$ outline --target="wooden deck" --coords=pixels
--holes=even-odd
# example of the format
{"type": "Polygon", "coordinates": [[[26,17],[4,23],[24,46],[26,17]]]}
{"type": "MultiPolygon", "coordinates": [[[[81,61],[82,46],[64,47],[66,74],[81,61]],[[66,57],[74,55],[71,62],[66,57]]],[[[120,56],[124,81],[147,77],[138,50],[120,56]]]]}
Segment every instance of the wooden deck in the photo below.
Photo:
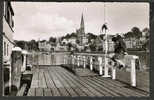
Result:
{"type": "Polygon", "coordinates": [[[134,96],[140,97],[143,96],[149,96],[149,93],[133,88],[130,87],[125,84],[118,81],[112,80],[109,78],[104,78],[100,76],[94,76],[80,77],[76,76],[67,70],[62,67],[54,66],[55,67],[51,66],[45,67],[43,66],[39,68],[35,68],[33,71],[33,76],[31,86],[28,92],[27,96],[73,96],[71,97],[80,96],[93,96],[91,97],[98,96],[108,96],[112,97],[117,96],[127,96],[125,97],[134,96]]]}

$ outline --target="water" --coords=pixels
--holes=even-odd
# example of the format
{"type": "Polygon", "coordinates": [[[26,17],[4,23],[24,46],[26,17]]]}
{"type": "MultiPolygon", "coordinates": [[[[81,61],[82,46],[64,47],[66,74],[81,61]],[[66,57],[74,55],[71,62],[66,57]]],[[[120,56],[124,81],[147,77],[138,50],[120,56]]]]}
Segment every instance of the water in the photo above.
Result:
{"type": "MultiPolygon", "coordinates": [[[[64,55],[68,55],[70,53],[66,52],[61,52],[47,53],[40,52],[36,53],[33,53],[33,57],[31,58],[34,58],[29,61],[33,62],[34,65],[59,65],[64,64],[64,55]]],[[[149,53],[141,51],[132,51],[127,53],[130,55],[134,55],[139,56],[140,61],[141,65],[142,68],[149,69],[149,53]]]]}
{"type": "Polygon", "coordinates": [[[33,64],[36,65],[59,65],[64,64],[64,55],[68,54],[67,53],[59,52],[55,53],[57,52],[51,53],[47,53],[40,52],[33,54],[33,64]]]}
{"type": "Polygon", "coordinates": [[[128,54],[133,55],[139,56],[140,61],[141,63],[141,67],[147,69],[149,69],[150,57],[150,56],[149,52],[141,51],[129,51],[128,54]]]}

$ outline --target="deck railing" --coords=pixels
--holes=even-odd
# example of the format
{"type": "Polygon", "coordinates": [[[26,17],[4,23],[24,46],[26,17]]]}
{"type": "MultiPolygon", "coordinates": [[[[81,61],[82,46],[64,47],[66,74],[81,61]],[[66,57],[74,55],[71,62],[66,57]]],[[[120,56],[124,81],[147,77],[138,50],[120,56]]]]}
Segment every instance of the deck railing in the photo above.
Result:
{"type": "MultiPolygon", "coordinates": [[[[107,57],[105,57],[105,54],[101,54],[79,53],[75,53],[70,55],[65,55],[64,58],[64,64],[70,64],[77,67],[81,67],[86,68],[88,66],[91,71],[96,70],[94,71],[98,71],[98,74],[104,77],[111,77],[114,81],[116,78],[117,70],[121,70],[117,68],[118,67],[114,67],[112,66],[114,65],[107,63],[111,61],[111,59],[107,57]],[[105,61],[106,59],[106,62],[105,61]],[[106,64],[106,67],[105,65],[106,64]]],[[[139,60],[138,56],[132,55],[125,55],[124,59],[123,60],[123,61],[127,67],[123,69],[122,70],[129,71],[130,73],[128,77],[130,77],[130,82],[131,86],[136,86],[136,60],[139,60]]]]}

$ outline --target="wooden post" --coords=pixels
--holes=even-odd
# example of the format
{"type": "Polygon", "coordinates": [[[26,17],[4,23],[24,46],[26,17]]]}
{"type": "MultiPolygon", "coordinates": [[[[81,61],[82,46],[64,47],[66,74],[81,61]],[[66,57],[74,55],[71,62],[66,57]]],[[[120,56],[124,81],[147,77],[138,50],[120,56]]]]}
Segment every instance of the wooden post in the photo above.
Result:
{"type": "Polygon", "coordinates": [[[99,75],[102,75],[102,70],[103,72],[102,65],[102,57],[98,57],[99,67],[99,75]]]}
{"type": "Polygon", "coordinates": [[[23,54],[24,58],[23,63],[23,65],[21,69],[21,72],[24,72],[26,68],[26,54],[23,54]]]}
{"type": "Polygon", "coordinates": [[[93,57],[91,55],[90,60],[90,70],[93,70],[93,57]]]}
{"type": "Polygon", "coordinates": [[[10,64],[9,68],[10,72],[9,70],[10,74],[9,72],[9,79],[10,77],[9,82],[9,91],[11,94],[11,90],[12,80],[12,71],[11,64],[10,64]]]}
{"type": "Polygon", "coordinates": [[[83,67],[86,68],[86,56],[83,56],[83,67]]]}

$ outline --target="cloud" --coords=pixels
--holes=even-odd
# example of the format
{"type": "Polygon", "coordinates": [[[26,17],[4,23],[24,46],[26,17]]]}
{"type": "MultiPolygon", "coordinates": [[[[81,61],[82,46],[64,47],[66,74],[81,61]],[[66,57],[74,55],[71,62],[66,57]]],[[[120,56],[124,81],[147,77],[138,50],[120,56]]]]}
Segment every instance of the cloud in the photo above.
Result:
{"type": "Polygon", "coordinates": [[[30,40],[34,38],[34,39],[43,38],[41,37],[45,38],[43,37],[49,38],[49,36],[56,36],[54,37],[60,36],[67,33],[73,32],[74,26],[74,25],[73,21],[62,16],[57,15],[59,14],[53,14],[55,15],[46,12],[42,12],[44,13],[38,11],[38,12],[32,15],[28,15],[27,13],[26,18],[21,15],[16,17],[15,20],[16,18],[15,31],[16,29],[15,34],[17,34],[17,35],[13,37],[16,39],[25,39],[30,40]],[[25,34],[26,36],[26,38],[22,36],[25,34]]]}
{"type": "MultiPolygon", "coordinates": [[[[86,3],[61,3],[51,2],[53,3],[39,2],[35,3],[29,2],[13,2],[13,7],[15,14],[14,18],[15,22],[15,30],[14,39],[21,40],[29,40],[34,39],[38,40],[40,38],[47,39],[51,36],[57,37],[60,36],[65,35],[65,34],[74,32],[77,28],[79,28],[81,17],[82,12],[84,16],[85,26],[86,33],[91,32],[95,34],[100,34],[100,29],[101,27],[104,23],[104,8],[103,3],[96,2],[86,3]]],[[[138,26],[141,30],[146,27],[149,27],[149,4],[147,3],[107,3],[106,6],[106,21],[110,30],[109,29],[109,34],[114,34],[119,32],[122,33],[127,32],[134,26],[138,26]]]]}

